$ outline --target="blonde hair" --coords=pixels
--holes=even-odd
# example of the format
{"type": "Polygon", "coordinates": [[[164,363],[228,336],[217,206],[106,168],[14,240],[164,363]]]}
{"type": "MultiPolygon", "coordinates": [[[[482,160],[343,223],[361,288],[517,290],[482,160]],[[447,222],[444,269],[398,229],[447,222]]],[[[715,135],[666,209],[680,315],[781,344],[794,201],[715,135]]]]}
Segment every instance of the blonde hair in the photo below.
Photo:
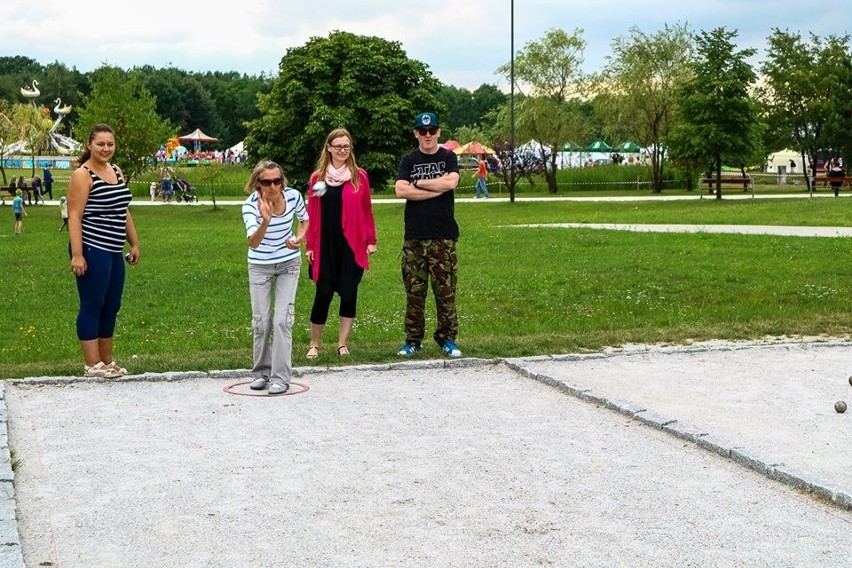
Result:
{"type": "MultiPolygon", "coordinates": [[[[351,147],[353,143],[351,134],[344,128],[338,128],[331,131],[327,136],[316,165],[317,181],[325,181],[325,176],[327,168],[331,160],[328,148],[333,140],[337,138],[344,137],[348,138],[351,147]]],[[[350,147],[350,151],[344,164],[351,171],[351,181],[356,192],[359,190],[359,181],[358,168],[355,157],[354,148],[350,147]]]]}
{"type": "Polygon", "coordinates": [[[248,195],[257,190],[260,184],[259,182],[260,176],[264,171],[271,170],[278,170],[283,180],[282,192],[288,185],[288,181],[281,167],[276,163],[270,160],[260,160],[253,170],[249,180],[244,188],[244,192],[248,195]]]}

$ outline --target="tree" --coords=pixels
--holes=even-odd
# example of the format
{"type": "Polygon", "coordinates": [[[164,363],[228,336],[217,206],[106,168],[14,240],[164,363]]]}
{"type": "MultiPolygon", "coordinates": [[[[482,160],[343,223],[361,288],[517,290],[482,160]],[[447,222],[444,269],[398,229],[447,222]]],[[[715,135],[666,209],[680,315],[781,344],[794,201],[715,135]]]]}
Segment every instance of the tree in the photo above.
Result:
{"type": "Polygon", "coordinates": [[[848,94],[852,88],[852,55],[850,55],[849,36],[830,36],[824,40],[813,34],[808,44],[799,35],[774,29],[768,40],[767,58],[760,67],[765,80],[759,91],[768,127],[766,141],[771,150],[789,148],[798,151],[802,155],[803,170],[810,186],[807,169],[808,163],[815,164],[818,157],[833,153],[842,153],[847,158],[852,157],[849,133],[852,128],[852,108],[848,94]]]}
{"type": "Polygon", "coordinates": [[[651,148],[650,166],[654,191],[662,191],[663,154],[661,142],[669,133],[672,117],[675,111],[677,89],[689,79],[692,70],[690,66],[694,56],[694,46],[692,36],[685,23],[670,27],[666,24],[663,29],[652,35],[644,33],[634,26],[630,28],[628,36],[616,38],[612,43],[612,54],[607,57],[608,62],[603,71],[594,78],[592,90],[599,95],[595,101],[598,111],[605,122],[608,134],[623,132],[642,147],[651,148]]]}
{"type": "Polygon", "coordinates": [[[488,123],[488,115],[506,103],[509,97],[494,85],[483,84],[474,91],[447,85],[442,85],[438,93],[438,98],[445,110],[441,117],[442,125],[442,134],[448,138],[459,139],[460,135],[458,134],[460,127],[485,128],[488,123]]]}
{"type": "Polygon", "coordinates": [[[224,130],[219,137],[227,148],[245,139],[247,128],[247,123],[261,116],[257,106],[259,93],[269,94],[273,80],[263,74],[259,76],[251,76],[234,72],[209,72],[197,77],[210,93],[215,103],[219,115],[223,124],[224,130]]]}
{"type": "Polygon", "coordinates": [[[762,154],[761,138],[763,130],[756,101],[749,94],[750,86],[756,81],[756,76],[747,59],[755,54],[754,48],[737,51],[732,39],[736,37],[736,32],[719,28],[696,35],[697,58],[693,65],[693,77],[680,88],[672,133],[666,141],[673,159],[688,162],[692,160],[712,166],[717,179],[716,199],[722,199],[720,181],[722,164],[750,164],[762,154]]]}
{"type": "MultiPolygon", "coordinates": [[[[583,29],[577,29],[571,34],[559,29],[550,29],[541,40],[528,42],[522,51],[515,56],[514,73],[519,92],[528,86],[530,91],[517,110],[518,137],[516,141],[527,142],[534,139],[541,148],[543,157],[547,155],[548,161],[544,172],[550,193],[556,193],[556,155],[575,134],[571,125],[577,118],[574,113],[577,107],[566,104],[569,99],[577,97],[583,77],[581,69],[586,42],[582,38],[583,29]]],[[[510,79],[511,68],[508,62],[496,71],[510,79]]]]}
{"type": "Polygon", "coordinates": [[[12,106],[10,117],[13,127],[17,133],[17,140],[26,141],[26,148],[29,152],[31,163],[32,174],[35,174],[36,157],[49,147],[49,131],[52,124],[49,114],[49,109],[44,107],[38,107],[32,104],[16,104],[12,106]]]}
{"type": "Polygon", "coordinates": [[[82,102],[75,128],[79,138],[87,136],[92,126],[98,123],[106,123],[114,129],[116,136],[116,152],[113,160],[122,168],[128,181],[147,166],[149,160],[166,140],[174,135],[174,129],[168,121],[160,118],[156,112],[156,99],[142,86],[138,76],[134,73],[126,73],[118,68],[103,66],[94,72],[91,95],[82,97],[82,102]]]}
{"type": "Polygon", "coordinates": [[[380,189],[395,175],[401,155],[414,145],[413,118],[420,111],[443,111],[436,96],[440,85],[423,63],[408,58],[398,42],[341,32],[333,32],[326,38],[315,37],[302,46],[289,49],[280,62],[279,75],[269,94],[259,96],[260,118],[249,122],[245,145],[253,157],[274,159],[284,168],[293,185],[304,185],[313,170],[327,133],[336,127],[345,127],[352,133],[354,148],[360,165],[367,169],[373,186],[380,189]]]}

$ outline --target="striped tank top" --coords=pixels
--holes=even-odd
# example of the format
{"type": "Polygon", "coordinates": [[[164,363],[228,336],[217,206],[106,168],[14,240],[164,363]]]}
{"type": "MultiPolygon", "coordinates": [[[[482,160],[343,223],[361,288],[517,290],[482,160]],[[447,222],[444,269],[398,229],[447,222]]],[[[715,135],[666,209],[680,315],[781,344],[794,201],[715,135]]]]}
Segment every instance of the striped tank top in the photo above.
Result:
{"type": "Polygon", "coordinates": [[[82,216],[82,238],[83,244],[111,252],[122,252],[126,237],[127,208],[131,200],[131,193],[116,167],[111,165],[116,175],[117,183],[113,184],[109,183],[98,176],[86,166],[82,166],[89,172],[92,180],[92,186],[82,216]]]}

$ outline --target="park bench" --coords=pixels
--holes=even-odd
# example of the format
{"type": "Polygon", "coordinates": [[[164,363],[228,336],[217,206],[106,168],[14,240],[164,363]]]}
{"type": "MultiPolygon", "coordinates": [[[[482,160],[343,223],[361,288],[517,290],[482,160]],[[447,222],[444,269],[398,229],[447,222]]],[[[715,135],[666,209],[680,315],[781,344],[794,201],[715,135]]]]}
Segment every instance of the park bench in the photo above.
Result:
{"type": "Polygon", "coordinates": [[[28,195],[30,191],[34,191],[35,189],[34,187],[26,186],[21,188],[15,187],[2,187],[3,191],[10,194],[14,198],[18,189],[22,189],[23,197],[26,201],[28,195]]]}
{"type": "Polygon", "coordinates": [[[819,175],[812,178],[812,184],[815,190],[816,188],[816,184],[821,183],[825,183],[838,182],[842,180],[844,185],[848,184],[852,184],[852,177],[834,177],[819,175]]]}
{"type": "Polygon", "coordinates": [[[752,179],[749,177],[741,177],[723,176],[719,179],[712,177],[706,177],[701,179],[701,183],[707,185],[710,193],[714,193],[714,188],[717,184],[717,183],[722,185],[727,184],[741,185],[744,191],[751,191],[754,198],[754,187],[752,179]]]}

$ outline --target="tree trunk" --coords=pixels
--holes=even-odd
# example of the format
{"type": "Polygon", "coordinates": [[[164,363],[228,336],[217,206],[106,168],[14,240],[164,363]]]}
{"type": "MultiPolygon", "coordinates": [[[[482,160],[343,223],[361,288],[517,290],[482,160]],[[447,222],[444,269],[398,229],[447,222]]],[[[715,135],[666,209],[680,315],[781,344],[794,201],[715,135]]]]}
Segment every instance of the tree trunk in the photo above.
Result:
{"type": "Polygon", "coordinates": [[[651,157],[651,165],[653,188],[654,193],[662,193],[662,153],[657,145],[655,145],[651,157]]]}
{"type": "Polygon", "coordinates": [[[551,152],[550,160],[550,164],[545,168],[545,176],[547,180],[549,192],[552,194],[556,194],[558,190],[557,182],[556,161],[556,152],[551,152]]]}

